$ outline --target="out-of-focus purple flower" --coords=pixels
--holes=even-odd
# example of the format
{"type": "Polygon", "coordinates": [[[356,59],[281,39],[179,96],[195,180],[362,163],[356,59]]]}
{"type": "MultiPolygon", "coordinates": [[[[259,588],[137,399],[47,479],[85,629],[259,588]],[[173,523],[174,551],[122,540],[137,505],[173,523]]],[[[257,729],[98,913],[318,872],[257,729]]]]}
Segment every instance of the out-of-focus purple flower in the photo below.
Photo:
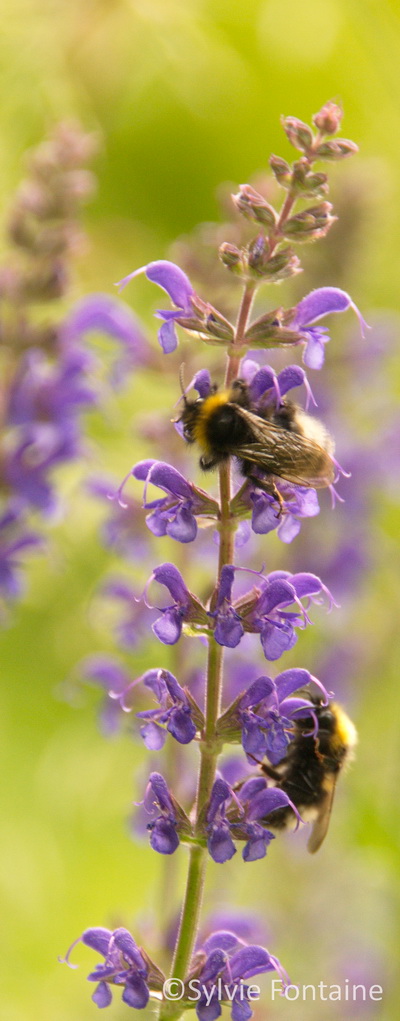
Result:
{"type": "Polygon", "coordinates": [[[166,587],[173,600],[172,604],[164,608],[160,607],[161,615],[151,627],[159,640],[168,645],[173,645],[179,640],[184,622],[196,623],[207,626],[208,617],[204,609],[191,592],[187,588],[181,575],[177,568],[172,563],[166,563],[154,569],[148,584],[153,580],[166,587]]]}
{"type": "Polygon", "coordinates": [[[84,931],[81,937],[72,944],[63,960],[71,967],[69,956],[75,945],[80,942],[101,954],[104,959],[88,976],[89,981],[97,983],[92,999],[98,1008],[108,1007],[112,1001],[111,985],[123,987],[122,1001],[127,1005],[136,1009],[145,1009],[149,999],[149,966],[143,955],[129,931],[122,927],[113,931],[100,927],[94,927],[84,931]]]}
{"type": "Polygon", "coordinates": [[[117,383],[123,378],[124,372],[139,364],[145,363],[148,358],[148,345],[143,328],[131,311],[129,307],[122,302],[102,293],[89,295],[74,305],[68,314],[61,327],[60,336],[61,346],[67,351],[71,349],[71,345],[80,345],[83,338],[89,333],[99,333],[109,336],[118,341],[122,346],[122,355],[117,359],[114,369],[114,378],[117,383]]]}
{"type": "Polygon", "coordinates": [[[194,540],[197,534],[197,526],[196,515],[216,516],[218,512],[218,504],[207,494],[188,482],[178,470],[165,462],[153,460],[144,460],[134,466],[119,488],[118,499],[123,508],[122,493],[127,479],[131,476],[145,483],[143,507],[151,512],[146,517],[147,525],[151,532],[158,537],[166,535],[182,543],[188,543],[194,540]],[[168,493],[165,498],[147,501],[147,487],[150,483],[168,493]]]}
{"type": "Polygon", "coordinates": [[[214,636],[219,644],[232,648],[238,645],[245,632],[259,633],[265,657],[269,660],[276,660],[286,651],[293,647],[297,640],[296,627],[304,628],[309,621],[307,613],[301,600],[306,599],[306,606],[311,602],[322,602],[324,597],[328,597],[330,608],[334,603],[332,596],[317,576],[303,572],[294,575],[284,571],[276,571],[262,578],[260,586],[232,603],[232,588],[235,572],[239,569],[227,564],[221,572],[217,595],[216,609],[208,615],[214,620],[215,627],[214,636]],[[286,608],[293,604],[297,604],[298,609],[294,611],[286,608]]]}
{"type": "Polygon", "coordinates": [[[175,321],[185,316],[190,315],[192,311],[191,298],[194,293],[191,283],[185,273],[174,263],[164,260],[159,260],[150,263],[134,271],[120,281],[117,286],[121,290],[135,277],[144,272],[146,277],[166,291],[175,307],[175,310],[158,310],[155,317],[164,320],[158,334],[159,342],[165,354],[171,353],[177,346],[178,341],[175,326],[175,321]]]}
{"type": "Polygon", "coordinates": [[[125,559],[135,562],[145,560],[150,551],[150,542],[148,534],[144,526],[140,503],[134,499],[127,497],[123,507],[112,497],[117,487],[116,479],[104,477],[94,477],[88,481],[87,488],[90,494],[99,499],[107,510],[108,516],[101,525],[101,538],[105,547],[113,550],[125,559]]]}
{"type": "Polygon", "coordinates": [[[116,604],[118,609],[122,608],[123,614],[122,619],[118,618],[115,629],[119,641],[127,648],[135,648],[148,630],[152,618],[149,609],[142,598],[124,577],[109,577],[101,589],[101,595],[116,604]]]}
{"type": "Polygon", "coordinates": [[[178,824],[178,818],[176,808],[176,804],[172,798],[165,780],[161,774],[154,772],[150,775],[144,801],[144,806],[147,812],[154,817],[152,822],[147,824],[151,834],[150,843],[153,849],[160,854],[173,854],[179,845],[178,824]]]}
{"type": "Polygon", "coordinates": [[[21,569],[20,557],[24,551],[40,548],[44,543],[40,536],[26,527],[21,511],[16,504],[11,503],[0,513],[0,594],[7,600],[13,600],[20,595],[22,584],[20,575],[21,569]]]}
{"type": "Polygon", "coordinates": [[[100,708],[100,725],[103,733],[107,736],[112,736],[120,730],[125,715],[118,698],[129,686],[131,682],[130,675],[117,657],[109,654],[99,653],[87,656],[78,666],[79,677],[86,682],[99,686],[102,691],[106,693],[100,708]]]}
{"type": "Polygon", "coordinates": [[[324,698],[328,703],[328,694],[320,682],[305,669],[293,668],[280,673],[274,680],[267,676],[263,676],[254,681],[237,703],[235,711],[242,733],[242,742],[244,750],[251,759],[261,760],[265,755],[273,765],[279,763],[284,756],[291,737],[294,721],[304,715],[313,715],[314,703],[308,698],[301,695],[294,698],[293,694],[313,683],[317,685],[324,698]]]}
{"type": "Polygon", "coordinates": [[[61,429],[70,422],[75,420],[80,409],[92,406],[96,402],[96,397],[87,375],[92,365],[92,359],[89,353],[77,347],[72,347],[65,350],[56,362],[50,362],[39,349],[29,350],[20,364],[10,390],[7,418],[10,425],[30,426],[34,423],[51,423],[61,429]]]}
{"type": "Polygon", "coordinates": [[[138,718],[147,722],[141,727],[141,733],[147,747],[151,750],[159,750],[164,744],[167,730],[180,744],[188,744],[193,740],[196,734],[196,725],[192,717],[192,707],[185,691],[179,684],[176,678],[169,671],[160,669],[153,669],[144,674],[142,679],[145,686],[152,690],[160,704],[160,709],[148,710],[137,713],[138,718]]]}
{"type": "Polygon", "coordinates": [[[232,931],[221,930],[211,934],[198,951],[198,959],[204,958],[201,968],[195,966],[196,984],[193,988],[197,988],[202,993],[196,1005],[196,1013],[199,1021],[213,1021],[221,1015],[221,1002],[230,1004],[232,1021],[248,1021],[253,1015],[248,985],[243,984],[252,976],[273,971],[278,973],[284,987],[289,983],[289,979],[277,958],[269,953],[264,947],[253,944],[247,944],[232,931]]]}
{"type": "Polygon", "coordinates": [[[51,513],[57,507],[57,497],[50,477],[53,470],[62,464],[77,457],[81,451],[79,432],[74,423],[70,422],[62,430],[50,423],[41,422],[30,426],[22,427],[13,449],[6,458],[3,470],[5,482],[21,501],[46,513],[51,513]]]}
{"type": "Polygon", "coordinates": [[[299,302],[296,308],[295,315],[291,325],[297,331],[301,332],[302,338],[306,343],[303,356],[304,363],[310,368],[320,369],[324,361],[324,346],[329,339],[327,328],[313,325],[331,313],[342,312],[352,307],[359,320],[362,336],[367,326],[360,312],[348,294],[339,288],[331,287],[323,287],[312,291],[299,302]]]}

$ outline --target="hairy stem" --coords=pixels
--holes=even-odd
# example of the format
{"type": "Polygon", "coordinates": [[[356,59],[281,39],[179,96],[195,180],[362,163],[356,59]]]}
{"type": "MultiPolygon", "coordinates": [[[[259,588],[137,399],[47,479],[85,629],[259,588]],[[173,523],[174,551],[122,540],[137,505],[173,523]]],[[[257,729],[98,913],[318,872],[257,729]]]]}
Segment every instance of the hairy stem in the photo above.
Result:
{"type": "MultiPolygon", "coordinates": [[[[200,764],[196,803],[196,817],[194,832],[202,835],[205,809],[209,800],[214,781],[220,746],[216,733],[216,725],[220,713],[223,673],[223,648],[210,637],[208,651],[204,732],[200,745],[200,764]]],[[[182,910],[178,936],[170,976],[183,981],[187,976],[198,930],[201,911],[208,851],[204,846],[195,845],[191,847],[185,895],[182,910]]],[[[230,461],[225,461],[219,469],[220,507],[219,522],[220,539],[217,583],[211,602],[211,609],[214,604],[222,568],[234,561],[234,527],[230,509],[231,495],[231,470],[230,461]]],[[[249,282],[244,291],[239,311],[233,348],[241,348],[256,286],[254,282],[249,282]]],[[[177,1001],[163,1001],[160,1008],[159,1021],[176,1021],[185,1012],[185,1007],[177,1001]]],[[[238,374],[241,356],[231,349],[226,371],[225,383],[228,387],[238,374]]]]}

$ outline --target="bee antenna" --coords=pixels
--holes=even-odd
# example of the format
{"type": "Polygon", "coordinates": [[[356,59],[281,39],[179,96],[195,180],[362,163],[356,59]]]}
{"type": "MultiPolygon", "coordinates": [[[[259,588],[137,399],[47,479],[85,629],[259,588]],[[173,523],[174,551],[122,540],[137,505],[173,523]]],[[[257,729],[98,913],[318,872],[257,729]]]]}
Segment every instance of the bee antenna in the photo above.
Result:
{"type": "Polygon", "coordinates": [[[181,363],[179,370],[179,380],[181,391],[181,398],[187,407],[187,401],[184,382],[184,377],[185,363],[181,363]]]}

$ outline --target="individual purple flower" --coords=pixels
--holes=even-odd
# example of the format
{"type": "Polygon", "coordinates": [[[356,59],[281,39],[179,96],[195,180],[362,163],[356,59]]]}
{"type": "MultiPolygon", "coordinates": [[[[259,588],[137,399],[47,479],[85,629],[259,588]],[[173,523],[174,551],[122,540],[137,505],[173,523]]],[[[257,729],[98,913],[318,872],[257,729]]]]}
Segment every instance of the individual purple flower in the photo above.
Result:
{"type": "Polygon", "coordinates": [[[7,417],[9,425],[30,426],[34,423],[50,423],[62,429],[75,419],[80,410],[92,406],[96,400],[96,395],[89,381],[89,374],[93,361],[89,353],[77,347],[68,347],[53,364],[38,348],[28,351],[19,366],[11,387],[7,412],[7,417]]]}
{"type": "Polygon", "coordinates": [[[100,595],[115,604],[117,608],[117,614],[122,608],[122,619],[118,616],[115,629],[118,639],[126,648],[135,648],[143,637],[147,633],[151,618],[149,608],[145,603],[143,598],[124,577],[109,577],[101,587],[100,595]]]}
{"type": "Polygon", "coordinates": [[[227,565],[222,568],[219,583],[215,610],[209,614],[215,621],[214,637],[218,644],[231,648],[235,648],[239,643],[244,633],[244,628],[240,615],[234,608],[232,604],[232,590],[235,574],[235,569],[232,565],[227,565]]]}
{"type": "Polygon", "coordinates": [[[196,515],[218,515],[218,503],[185,479],[179,471],[165,462],[153,460],[144,460],[134,466],[118,490],[118,498],[122,507],[122,492],[128,478],[132,476],[145,483],[143,508],[150,511],[146,518],[147,525],[151,532],[158,537],[167,535],[175,540],[185,544],[193,541],[197,534],[197,526],[196,515]],[[147,497],[147,487],[149,483],[165,491],[167,496],[163,498],[149,501],[147,497]]]}
{"type": "Polygon", "coordinates": [[[21,580],[21,556],[25,551],[37,549],[43,546],[43,541],[39,535],[28,529],[24,521],[21,509],[14,503],[11,503],[0,513],[0,594],[7,600],[13,600],[20,595],[22,585],[21,580]]]}
{"type": "Polygon", "coordinates": [[[265,577],[260,575],[261,585],[232,603],[232,587],[235,574],[238,569],[229,564],[222,568],[216,599],[216,609],[209,613],[215,624],[214,638],[219,644],[232,648],[238,645],[245,632],[259,633],[264,655],[269,660],[276,660],[286,651],[292,648],[297,640],[296,627],[304,628],[310,621],[301,600],[305,598],[308,606],[310,601],[319,603],[327,596],[330,606],[335,605],[332,596],[317,576],[305,572],[294,575],[284,571],[273,572],[265,577]],[[297,610],[287,610],[293,604],[297,604],[297,610]]]}
{"type": "Polygon", "coordinates": [[[75,423],[70,423],[61,429],[52,423],[40,422],[26,427],[22,427],[14,447],[5,459],[3,470],[5,483],[10,487],[20,500],[46,514],[54,511],[57,505],[57,499],[51,478],[53,470],[67,461],[75,459],[80,452],[80,438],[75,423]]]}
{"type": "Polygon", "coordinates": [[[309,573],[290,574],[290,572],[277,571],[271,573],[263,580],[258,597],[246,617],[246,629],[260,634],[261,643],[265,657],[271,661],[279,659],[282,654],[292,648],[297,641],[296,627],[304,628],[310,621],[301,600],[306,599],[306,606],[311,602],[322,602],[326,596],[330,608],[335,604],[329,591],[317,576],[309,573]],[[297,604],[297,612],[286,608],[293,604],[297,604]]]}
{"type": "Polygon", "coordinates": [[[101,538],[105,547],[111,549],[124,558],[136,563],[147,558],[151,548],[148,535],[143,526],[143,518],[139,502],[129,496],[125,500],[123,508],[113,497],[117,487],[116,480],[105,476],[98,476],[88,480],[87,487],[90,494],[101,501],[109,514],[101,525],[101,538]]]}
{"type": "Polygon", "coordinates": [[[219,863],[224,863],[232,858],[236,851],[231,835],[230,826],[226,816],[226,809],[232,799],[232,787],[220,777],[215,780],[212,790],[207,815],[208,850],[213,860],[219,863]]]}
{"type": "Polygon", "coordinates": [[[175,307],[173,310],[158,310],[155,317],[164,320],[158,334],[159,342],[165,354],[171,353],[177,346],[178,341],[175,326],[175,321],[192,313],[191,297],[194,293],[191,283],[185,273],[174,263],[164,260],[159,260],[150,263],[134,271],[120,281],[117,285],[121,291],[132,279],[140,274],[145,273],[146,277],[166,291],[175,307]]]}
{"type": "Polygon", "coordinates": [[[160,854],[173,854],[179,845],[178,824],[178,817],[176,809],[176,804],[172,798],[165,780],[161,774],[153,772],[150,776],[144,800],[144,806],[147,812],[154,817],[152,822],[147,824],[151,834],[150,843],[153,849],[160,854]]]}
{"type": "Polygon", "coordinates": [[[284,986],[288,984],[289,980],[278,959],[262,946],[251,944],[247,944],[232,931],[221,930],[211,934],[197,953],[197,960],[202,961],[200,968],[195,959],[195,967],[192,973],[197,976],[192,981],[194,989],[202,993],[196,1005],[196,1013],[199,1021],[213,1021],[222,1014],[221,1003],[230,1004],[232,1021],[246,1021],[253,1016],[249,987],[245,984],[246,980],[258,974],[277,971],[284,986]]]}
{"type": "Polygon", "coordinates": [[[131,682],[130,675],[116,656],[100,653],[87,656],[79,665],[78,672],[83,681],[99,686],[105,695],[100,707],[100,724],[102,732],[109,738],[120,730],[123,719],[125,715],[120,703],[120,697],[129,686],[131,682]]]}
{"type": "Polygon", "coordinates": [[[313,325],[327,315],[352,308],[358,317],[362,335],[363,336],[367,325],[357,307],[346,292],[336,287],[323,287],[312,291],[299,302],[296,308],[294,318],[290,326],[301,333],[303,339],[306,343],[303,356],[304,363],[310,368],[320,369],[324,361],[324,345],[330,340],[327,328],[313,325]]]}
{"type": "Polygon", "coordinates": [[[137,717],[145,721],[141,729],[141,734],[146,745],[151,750],[158,750],[164,746],[167,731],[181,744],[187,745],[195,738],[197,728],[192,716],[192,706],[185,691],[179,684],[174,675],[167,670],[159,669],[154,669],[146,672],[141,679],[146,687],[153,691],[160,704],[160,708],[138,712],[137,717]]]}
{"type": "Polygon", "coordinates": [[[84,931],[81,937],[72,944],[63,960],[72,967],[69,960],[70,953],[77,943],[80,942],[101,954],[105,960],[88,975],[88,981],[97,983],[92,999],[98,1008],[108,1007],[112,1001],[111,985],[123,987],[122,1000],[126,1005],[138,1009],[144,1009],[149,1001],[149,966],[136,942],[129,931],[122,927],[113,931],[100,927],[94,927],[84,931]]]}
{"type": "Polygon", "coordinates": [[[174,645],[180,638],[184,621],[207,626],[208,618],[206,613],[201,605],[187,588],[179,571],[172,563],[166,563],[154,569],[148,584],[153,580],[166,587],[173,600],[172,605],[157,608],[161,611],[161,616],[153,623],[152,628],[159,640],[168,645],[174,645]]]}
{"type": "Polygon", "coordinates": [[[292,735],[294,721],[304,715],[313,715],[314,702],[302,695],[292,696],[312,683],[317,685],[327,704],[328,694],[320,682],[305,669],[293,668],[282,672],[274,680],[267,676],[260,677],[253,682],[245,693],[236,703],[235,712],[242,734],[242,742],[244,750],[251,760],[262,760],[265,755],[273,765],[279,763],[284,756],[292,735]]]}

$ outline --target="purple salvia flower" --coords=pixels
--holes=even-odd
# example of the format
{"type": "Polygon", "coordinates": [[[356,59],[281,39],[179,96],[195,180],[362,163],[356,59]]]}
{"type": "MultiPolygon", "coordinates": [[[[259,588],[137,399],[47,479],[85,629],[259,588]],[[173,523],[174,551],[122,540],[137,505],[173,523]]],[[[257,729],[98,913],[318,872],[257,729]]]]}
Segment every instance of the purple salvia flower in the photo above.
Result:
{"type": "Polygon", "coordinates": [[[324,361],[324,345],[330,339],[326,328],[313,325],[321,319],[330,314],[347,310],[351,307],[355,312],[359,320],[362,336],[367,326],[357,307],[347,293],[339,288],[331,287],[324,287],[312,291],[300,301],[296,308],[294,318],[291,325],[294,329],[300,332],[306,343],[303,359],[308,368],[320,369],[324,361]]]}
{"type": "Polygon", "coordinates": [[[147,747],[151,750],[157,750],[164,745],[167,730],[180,744],[188,744],[193,740],[196,734],[196,726],[192,718],[192,711],[187,695],[172,673],[166,670],[149,670],[142,678],[144,685],[152,690],[160,704],[160,709],[144,711],[137,713],[138,718],[147,721],[141,729],[142,736],[147,747]]]}
{"type": "Polygon", "coordinates": [[[318,686],[327,704],[328,694],[323,686],[305,669],[293,668],[282,672],[274,680],[265,676],[259,678],[252,683],[239,702],[237,710],[238,719],[242,732],[242,742],[244,750],[251,760],[262,760],[265,755],[273,765],[279,763],[284,756],[291,737],[294,721],[303,715],[313,715],[314,703],[307,698],[300,696],[296,698],[290,697],[296,692],[313,682],[318,686]]]}
{"type": "Polygon", "coordinates": [[[335,605],[332,596],[317,576],[303,572],[293,576],[289,572],[277,571],[271,573],[262,583],[260,594],[254,606],[247,617],[247,623],[252,630],[259,633],[265,657],[271,661],[279,659],[282,654],[292,648],[298,639],[294,627],[304,628],[309,619],[301,602],[302,597],[314,602],[321,602],[320,596],[328,596],[330,606],[335,605]],[[297,602],[299,611],[288,611],[287,607],[297,602]]]}
{"type": "Polygon", "coordinates": [[[121,927],[113,931],[98,926],[84,931],[81,937],[72,944],[64,960],[71,967],[69,956],[74,946],[80,941],[103,956],[104,962],[96,966],[93,972],[88,975],[88,980],[97,984],[91,1000],[100,1008],[109,1006],[112,1000],[111,984],[123,989],[122,1000],[125,1004],[136,1009],[145,1009],[149,1000],[149,967],[141,951],[129,931],[121,927]]]}
{"type": "Polygon", "coordinates": [[[195,970],[201,995],[196,1007],[198,1021],[213,1021],[221,1015],[221,1002],[230,1004],[232,1021],[247,1021],[253,1014],[250,1004],[251,1000],[247,993],[247,986],[243,984],[250,977],[276,970],[284,986],[289,983],[288,977],[282,968],[278,959],[269,953],[264,947],[253,944],[247,944],[232,931],[220,930],[210,935],[199,950],[205,957],[200,971],[195,970]]]}
{"type": "Polygon", "coordinates": [[[144,806],[147,812],[155,817],[147,826],[151,833],[150,844],[154,850],[162,854],[173,854],[179,845],[179,838],[177,830],[178,822],[176,810],[165,780],[161,774],[153,772],[150,776],[144,800],[144,806]]]}
{"type": "Polygon", "coordinates": [[[166,291],[175,306],[175,310],[159,310],[155,315],[164,321],[158,334],[160,344],[165,354],[171,353],[177,346],[178,342],[175,327],[175,321],[192,312],[191,299],[194,291],[186,274],[177,266],[173,263],[165,260],[158,260],[150,263],[134,271],[120,281],[117,285],[120,290],[126,286],[132,279],[140,274],[145,273],[146,277],[166,291]]]}
{"type": "Polygon", "coordinates": [[[209,852],[214,861],[218,863],[223,863],[232,858],[236,851],[230,831],[230,826],[226,818],[226,808],[232,797],[232,789],[227,782],[221,778],[217,778],[214,783],[211,794],[207,815],[208,847],[209,852]]]}
{"type": "Polygon", "coordinates": [[[247,841],[242,853],[243,860],[247,862],[257,860],[265,856],[269,845],[274,836],[263,824],[263,819],[267,818],[271,812],[289,805],[292,809],[298,821],[302,821],[297,810],[283,790],[276,788],[268,788],[266,778],[257,776],[252,778],[245,782],[238,795],[242,808],[243,814],[239,822],[241,837],[247,836],[247,841]]]}
{"type": "Polygon", "coordinates": [[[179,571],[172,563],[166,563],[154,569],[148,584],[153,580],[166,587],[173,600],[172,604],[164,608],[159,607],[161,615],[152,626],[154,633],[164,644],[173,645],[179,640],[184,622],[196,620],[200,623],[207,624],[208,618],[201,605],[187,588],[179,571]]]}
{"type": "Polygon", "coordinates": [[[239,614],[237,613],[232,605],[232,589],[235,572],[235,567],[228,565],[222,568],[219,581],[216,608],[210,615],[215,621],[215,626],[214,637],[218,644],[231,648],[235,648],[239,643],[244,633],[244,628],[239,614]]]}
{"type": "Polygon", "coordinates": [[[185,544],[193,541],[197,534],[197,526],[196,515],[218,515],[218,504],[211,498],[185,479],[183,475],[174,467],[162,461],[144,460],[134,466],[119,488],[118,497],[122,507],[122,493],[127,479],[131,476],[145,483],[143,507],[151,512],[146,518],[147,525],[151,532],[158,537],[167,535],[175,540],[185,544]],[[166,492],[166,497],[152,501],[147,499],[147,487],[150,483],[166,492]]]}

